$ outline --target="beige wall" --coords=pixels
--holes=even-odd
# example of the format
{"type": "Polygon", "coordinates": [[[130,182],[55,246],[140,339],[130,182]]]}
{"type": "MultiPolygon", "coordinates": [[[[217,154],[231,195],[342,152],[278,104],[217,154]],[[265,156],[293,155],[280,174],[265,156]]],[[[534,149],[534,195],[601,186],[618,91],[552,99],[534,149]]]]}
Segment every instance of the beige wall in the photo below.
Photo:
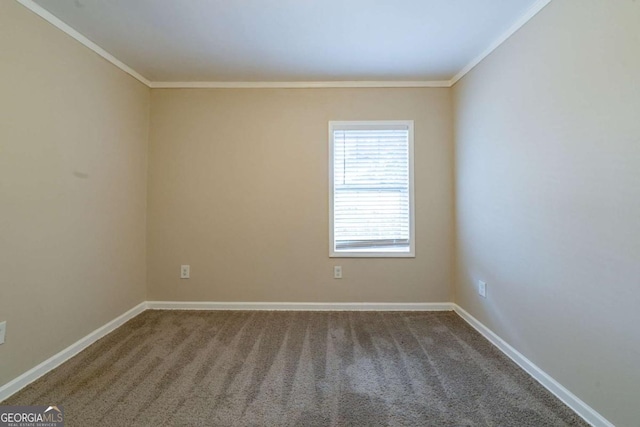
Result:
{"type": "Polygon", "coordinates": [[[0,272],[0,321],[8,320],[7,343],[0,347],[0,385],[7,382],[143,300],[357,302],[437,302],[454,300],[556,379],[617,425],[636,425],[640,415],[636,402],[640,389],[639,293],[640,283],[640,120],[640,3],[629,0],[556,0],[456,85],[454,89],[157,90],[150,90],[11,0],[0,2],[0,272]],[[328,120],[411,119],[415,121],[416,229],[416,259],[329,259],[328,252],[327,124],[328,120]],[[474,284],[481,279],[488,282],[488,299],[478,298],[474,284]],[[179,264],[191,264],[192,279],[179,280],[179,264]],[[344,279],[332,280],[332,265],[343,265],[344,279]],[[451,287],[454,244],[457,248],[455,287],[451,287]],[[147,138],[149,142],[148,194],[147,189],[147,138]]]}
{"type": "Polygon", "coordinates": [[[640,419],[640,328],[640,85],[640,2],[600,0],[561,0],[552,3],[454,87],[456,126],[458,265],[455,301],[582,399],[618,426],[637,426],[640,419]],[[474,287],[479,278],[488,282],[488,299],[479,298],[474,287]]]}
{"type": "Polygon", "coordinates": [[[260,89],[178,90],[152,90],[152,106],[149,169],[148,296],[150,300],[167,300],[305,302],[435,302],[450,301],[452,245],[452,114],[449,89],[260,89]],[[328,253],[328,120],[415,119],[416,259],[329,259],[328,253]],[[180,264],[191,264],[191,280],[179,280],[180,264]],[[333,265],[343,265],[344,279],[333,280],[333,265]]]}
{"type": "Polygon", "coordinates": [[[0,385],[6,383],[144,300],[145,296],[145,214],[149,92],[147,88],[17,3],[0,0],[0,321],[7,320],[6,344],[0,346],[0,385]]]}

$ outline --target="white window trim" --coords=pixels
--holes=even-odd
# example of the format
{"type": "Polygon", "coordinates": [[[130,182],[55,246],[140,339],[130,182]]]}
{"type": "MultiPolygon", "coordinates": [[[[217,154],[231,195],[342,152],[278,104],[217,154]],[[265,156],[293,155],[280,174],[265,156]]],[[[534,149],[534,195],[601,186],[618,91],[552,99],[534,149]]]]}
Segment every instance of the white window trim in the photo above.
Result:
{"type": "Polygon", "coordinates": [[[329,154],[329,258],[415,258],[415,212],[414,177],[414,124],[413,120],[397,120],[393,121],[385,120],[375,120],[371,121],[329,121],[328,128],[329,154]],[[410,207],[409,211],[410,225],[410,250],[407,252],[398,252],[390,251],[380,252],[358,251],[335,251],[334,232],[334,149],[333,133],[336,127],[343,129],[368,129],[374,127],[391,126],[407,126],[409,133],[409,198],[410,207]]]}

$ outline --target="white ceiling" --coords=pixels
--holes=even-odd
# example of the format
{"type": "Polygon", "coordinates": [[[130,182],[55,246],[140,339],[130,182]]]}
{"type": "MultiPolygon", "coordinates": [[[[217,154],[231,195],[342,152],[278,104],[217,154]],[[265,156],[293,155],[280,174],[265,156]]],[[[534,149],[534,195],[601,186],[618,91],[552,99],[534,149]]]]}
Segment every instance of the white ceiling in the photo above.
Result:
{"type": "Polygon", "coordinates": [[[34,0],[43,8],[150,81],[156,82],[309,81],[448,81],[502,37],[540,1],[532,0],[34,0]]]}

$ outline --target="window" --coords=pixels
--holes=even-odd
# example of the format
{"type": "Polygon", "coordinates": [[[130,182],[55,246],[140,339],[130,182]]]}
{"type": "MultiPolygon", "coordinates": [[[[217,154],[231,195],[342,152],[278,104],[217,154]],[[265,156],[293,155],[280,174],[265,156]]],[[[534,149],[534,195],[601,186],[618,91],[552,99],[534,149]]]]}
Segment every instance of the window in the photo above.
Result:
{"type": "Polygon", "coordinates": [[[379,121],[351,122],[333,121],[329,123],[330,185],[330,257],[415,257],[413,198],[413,121],[379,121]]]}

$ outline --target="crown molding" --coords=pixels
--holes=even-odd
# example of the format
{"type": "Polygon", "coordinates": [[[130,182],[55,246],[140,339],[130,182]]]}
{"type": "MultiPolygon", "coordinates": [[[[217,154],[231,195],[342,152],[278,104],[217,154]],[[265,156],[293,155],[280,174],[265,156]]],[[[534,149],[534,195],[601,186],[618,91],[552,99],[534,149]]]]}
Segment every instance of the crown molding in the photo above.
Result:
{"type": "Polygon", "coordinates": [[[450,86],[454,85],[488,56],[508,39],[545,7],[553,0],[538,0],[504,33],[496,39],[479,55],[471,61],[451,79],[450,86]]]}
{"type": "Polygon", "coordinates": [[[32,0],[15,0],[19,3],[51,24],[64,32],[114,65],[146,85],[150,87],[151,82],[139,73],[115,57],[92,41],[36,3],[32,0]]]}
{"type": "Polygon", "coordinates": [[[126,64],[121,61],[36,3],[32,0],[16,0],[16,1],[87,47],[114,65],[135,78],[150,88],[274,88],[282,89],[307,88],[448,88],[454,85],[515,33],[539,12],[553,0],[538,0],[504,33],[496,39],[479,55],[471,61],[450,80],[418,81],[299,81],[281,82],[261,81],[251,82],[219,81],[191,82],[152,82],[126,64]]]}
{"type": "Polygon", "coordinates": [[[150,87],[153,88],[276,88],[280,89],[285,88],[293,89],[298,88],[398,88],[446,88],[451,86],[451,81],[443,81],[288,81],[290,82],[283,81],[275,82],[267,81],[245,82],[222,82],[218,81],[198,82],[151,82],[150,87]]]}

